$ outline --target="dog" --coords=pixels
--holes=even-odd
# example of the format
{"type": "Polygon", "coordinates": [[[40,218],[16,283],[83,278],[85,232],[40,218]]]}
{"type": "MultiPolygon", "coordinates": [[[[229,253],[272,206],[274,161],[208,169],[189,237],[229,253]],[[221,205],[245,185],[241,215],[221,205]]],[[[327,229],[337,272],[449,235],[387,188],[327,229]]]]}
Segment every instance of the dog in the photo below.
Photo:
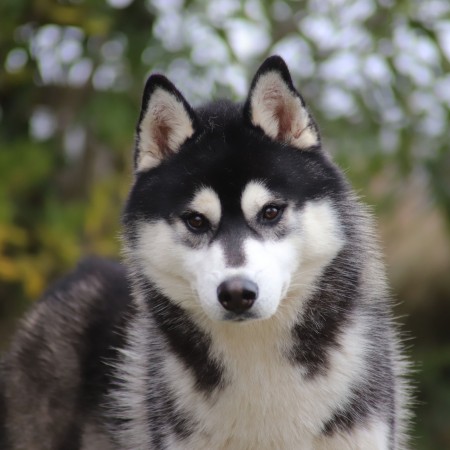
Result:
{"type": "Polygon", "coordinates": [[[409,411],[408,367],[392,312],[388,286],[370,215],[353,192],[345,177],[322,147],[319,130],[300,93],[295,88],[284,60],[272,55],[259,67],[243,105],[221,100],[194,109],[164,75],[151,75],[145,86],[136,135],[134,159],[135,177],[123,214],[124,265],[98,258],[87,259],[44,295],[22,322],[2,362],[2,448],[34,450],[212,450],[273,450],[406,449],[409,411]]]}

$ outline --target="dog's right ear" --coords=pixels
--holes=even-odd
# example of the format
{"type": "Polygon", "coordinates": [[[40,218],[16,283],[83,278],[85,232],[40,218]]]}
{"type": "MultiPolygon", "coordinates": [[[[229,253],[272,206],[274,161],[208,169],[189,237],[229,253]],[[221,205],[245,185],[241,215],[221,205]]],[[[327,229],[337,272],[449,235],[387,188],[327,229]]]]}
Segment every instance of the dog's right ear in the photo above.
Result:
{"type": "Polygon", "coordinates": [[[137,128],[135,159],[135,172],[141,172],[158,166],[164,159],[177,152],[185,141],[193,136],[198,128],[198,120],[193,110],[182,95],[168,79],[162,75],[157,74],[149,77],[145,86],[142,103],[142,107],[137,128]]]}
{"type": "Polygon", "coordinates": [[[316,148],[321,144],[318,129],[301,96],[294,86],[287,65],[280,56],[271,56],[265,60],[258,70],[252,82],[247,100],[244,106],[244,117],[254,126],[260,129],[272,139],[286,143],[303,150],[316,148]]]}

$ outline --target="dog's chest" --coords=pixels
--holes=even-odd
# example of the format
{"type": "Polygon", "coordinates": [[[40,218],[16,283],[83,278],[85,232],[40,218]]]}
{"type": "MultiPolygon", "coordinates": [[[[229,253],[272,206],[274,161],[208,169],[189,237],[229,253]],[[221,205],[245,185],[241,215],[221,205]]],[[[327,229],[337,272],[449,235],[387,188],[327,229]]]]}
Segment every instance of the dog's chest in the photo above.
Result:
{"type": "Polygon", "coordinates": [[[234,378],[229,380],[229,384],[222,390],[217,392],[209,399],[197,403],[196,414],[197,419],[205,431],[197,436],[193,435],[193,443],[198,439],[198,448],[205,444],[214,442],[213,448],[274,448],[283,444],[282,448],[293,448],[296,442],[304,441],[305,437],[315,426],[314,421],[304,413],[312,408],[307,406],[308,401],[305,397],[302,387],[302,381],[299,375],[279,367],[268,371],[266,367],[254,365],[253,369],[242,373],[241,379],[234,378]]]}
{"type": "Polygon", "coordinates": [[[225,385],[211,393],[199,392],[175,358],[170,362],[171,384],[177,395],[177,404],[187,412],[197,426],[182,448],[203,449],[239,449],[308,448],[307,442],[319,434],[325,421],[342,398],[344,388],[336,383],[333,377],[321,377],[314,380],[305,380],[303,368],[290,362],[281,349],[274,347],[273,343],[259,341],[257,345],[247,345],[243,342],[226,342],[222,345],[217,345],[215,351],[224,368],[225,385]]]}

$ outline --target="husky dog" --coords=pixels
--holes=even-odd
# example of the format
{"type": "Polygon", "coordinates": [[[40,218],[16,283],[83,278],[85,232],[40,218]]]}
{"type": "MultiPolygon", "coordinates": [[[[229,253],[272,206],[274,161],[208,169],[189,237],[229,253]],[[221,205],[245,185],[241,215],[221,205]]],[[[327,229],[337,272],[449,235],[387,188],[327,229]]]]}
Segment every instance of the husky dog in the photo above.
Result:
{"type": "Polygon", "coordinates": [[[296,90],[283,59],[273,55],[257,70],[244,105],[219,100],[194,110],[176,88],[163,75],[152,75],[145,86],[135,145],[135,178],[123,215],[126,267],[99,259],[87,260],[73,273],[50,290],[24,320],[3,362],[2,448],[34,450],[220,450],[406,449],[407,402],[406,369],[392,315],[388,288],[368,212],[357,200],[344,176],[321,147],[319,131],[300,94],[296,90]]]}

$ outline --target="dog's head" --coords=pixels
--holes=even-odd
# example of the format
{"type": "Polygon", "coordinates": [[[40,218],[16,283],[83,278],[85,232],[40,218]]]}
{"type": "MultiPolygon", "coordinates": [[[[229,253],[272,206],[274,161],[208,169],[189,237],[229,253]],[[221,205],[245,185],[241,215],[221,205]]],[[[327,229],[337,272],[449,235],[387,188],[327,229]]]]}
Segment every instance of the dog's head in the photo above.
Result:
{"type": "Polygon", "coordinates": [[[301,96],[294,87],[287,67],[280,57],[274,56],[267,59],[258,70],[251,85],[247,100],[243,106],[225,102],[216,102],[194,110],[176,88],[162,75],[151,75],[146,85],[137,129],[135,163],[136,178],[124,214],[126,248],[135,270],[161,292],[184,309],[218,320],[233,320],[264,319],[276,314],[291,297],[300,297],[312,291],[318,278],[343,246],[344,234],[334,205],[347,189],[345,181],[321,148],[318,129],[301,96]]]}

